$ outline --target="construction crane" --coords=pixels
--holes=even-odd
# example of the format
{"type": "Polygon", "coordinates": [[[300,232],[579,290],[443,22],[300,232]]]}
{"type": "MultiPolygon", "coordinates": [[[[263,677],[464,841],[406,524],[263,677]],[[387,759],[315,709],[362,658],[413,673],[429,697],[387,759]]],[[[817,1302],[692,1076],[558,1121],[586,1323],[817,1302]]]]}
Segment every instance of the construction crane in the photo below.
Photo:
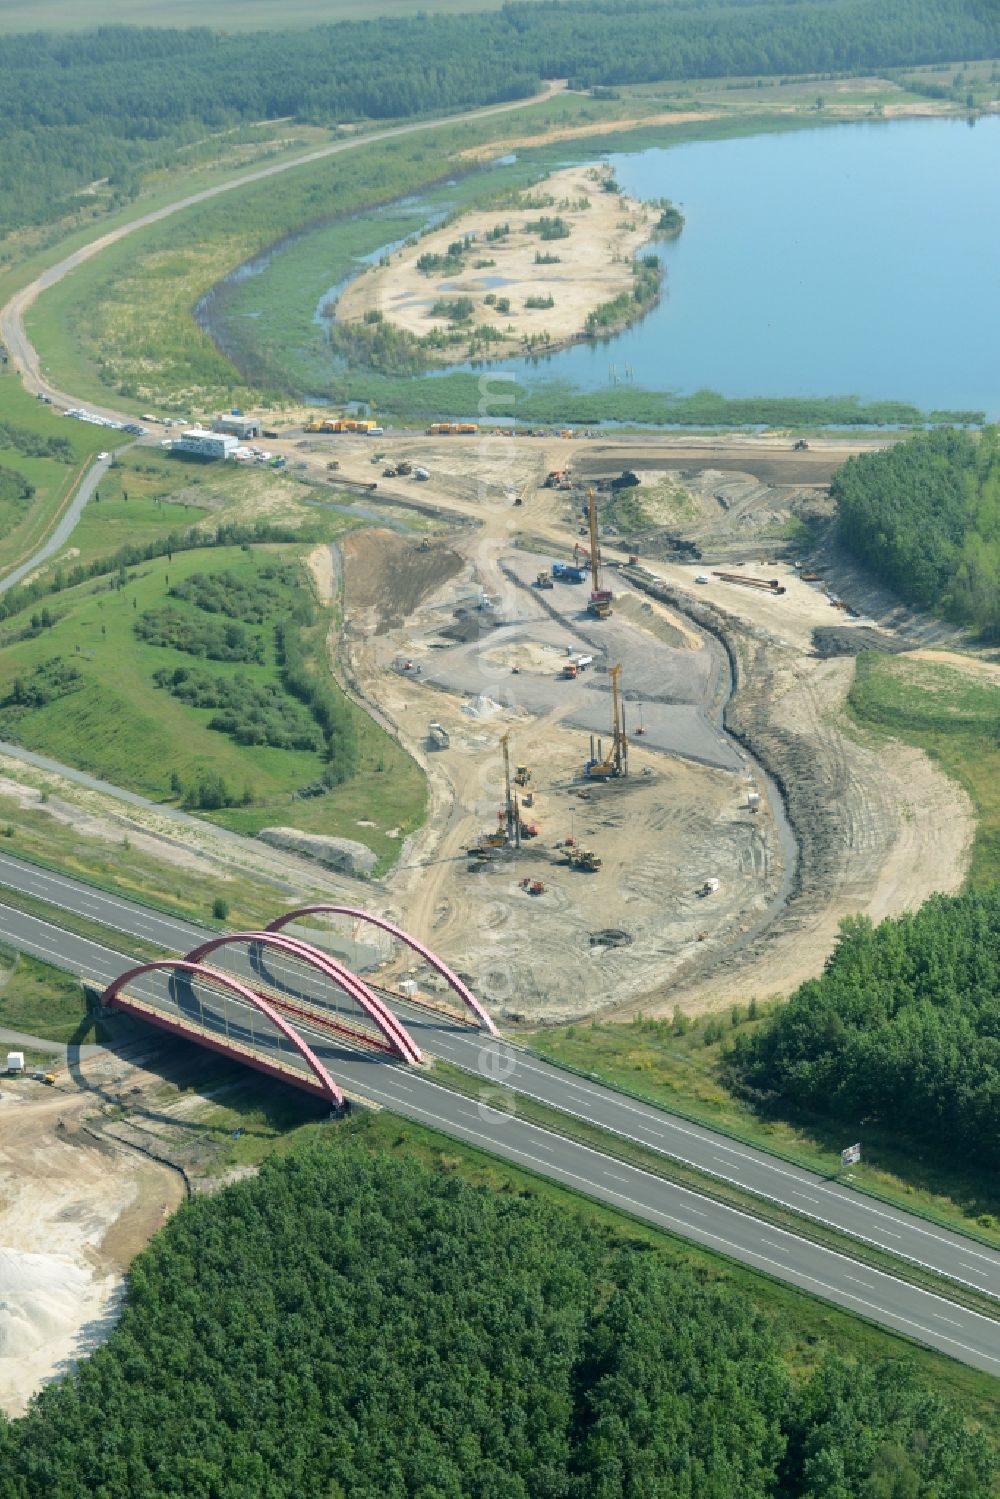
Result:
{"type": "Polygon", "coordinates": [[[510,731],[507,731],[500,739],[503,760],[504,774],[505,799],[501,817],[505,823],[507,843],[516,848],[520,847],[521,833],[520,811],[517,798],[512,789],[509,748],[510,731]]]}
{"type": "Polygon", "coordinates": [[[587,778],[592,779],[625,778],[628,774],[628,739],[625,731],[623,702],[619,685],[622,667],[619,663],[609,669],[612,700],[612,746],[609,754],[605,759],[599,740],[597,744],[597,754],[593,754],[593,738],[591,759],[587,767],[587,778]]]}
{"type": "Polygon", "coordinates": [[[589,613],[596,618],[605,619],[611,615],[612,591],[601,587],[596,498],[594,488],[590,486],[587,492],[588,514],[590,541],[590,561],[592,588],[588,609],[589,613]]]}

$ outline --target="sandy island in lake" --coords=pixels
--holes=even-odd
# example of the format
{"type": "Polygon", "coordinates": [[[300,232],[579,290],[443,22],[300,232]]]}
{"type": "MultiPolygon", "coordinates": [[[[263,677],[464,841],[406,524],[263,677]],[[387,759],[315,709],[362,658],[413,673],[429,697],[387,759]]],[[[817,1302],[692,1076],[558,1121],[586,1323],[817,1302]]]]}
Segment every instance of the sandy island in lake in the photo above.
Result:
{"type": "Polygon", "coordinates": [[[633,259],[652,237],[659,217],[659,208],[605,189],[609,169],[599,165],[583,165],[556,172],[508,205],[476,209],[389,256],[387,261],[361,274],[345,291],[335,306],[338,323],[360,323],[372,312],[417,338],[460,330],[464,336],[429,354],[451,364],[468,356],[474,328],[486,325],[503,336],[470,351],[491,358],[522,352],[529,346],[537,352],[586,338],[586,317],[598,307],[633,289],[633,259]],[[472,243],[460,266],[428,272],[417,269],[418,260],[426,256],[446,257],[450,245],[469,237],[472,243]],[[454,301],[468,297],[475,306],[467,329],[431,312],[436,303],[454,301]],[[570,232],[566,237],[547,239],[534,226],[543,218],[562,220],[570,232]],[[528,298],[552,299],[553,306],[528,308],[528,298]],[[487,234],[502,224],[510,227],[504,237],[487,240],[487,234]],[[487,302],[486,297],[509,301],[509,311],[487,302]],[[536,255],[558,257],[550,263],[536,263],[536,255]]]}

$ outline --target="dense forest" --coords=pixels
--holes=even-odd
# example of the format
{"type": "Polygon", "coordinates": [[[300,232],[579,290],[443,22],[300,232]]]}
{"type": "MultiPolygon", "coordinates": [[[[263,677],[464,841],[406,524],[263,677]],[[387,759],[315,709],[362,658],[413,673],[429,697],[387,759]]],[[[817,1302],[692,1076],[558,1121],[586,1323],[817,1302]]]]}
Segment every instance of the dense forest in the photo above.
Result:
{"type": "Polygon", "coordinates": [[[1000,428],[988,428],[978,441],[962,431],[938,431],[920,435],[884,451],[851,457],[835,475],[831,490],[837,506],[839,533],[845,544],[903,599],[922,608],[939,609],[993,637],[1000,631],[1000,428]]]}
{"type": "Polygon", "coordinates": [[[953,897],[935,895],[916,913],[873,925],[864,917],[848,919],[821,978],[807,982],[754,1033],[736,1040],[731,1061],[733,1082],[758,1100],[780,1096],[783,1104],[856,1124],[863,1119],[932,1146],[958,1164],[972,1163],[987,1169],[1000,1164],[1000,885],[953,897]]]}
{"type": "Polygon", "coordinates": [[[822,1363],[805,1381],[791,1378],[773,1327],[740,1292],[704,1283],[647,1247],[598,1233],[571,1214],[533,1200],[471,1188],[453,1176],[353,1148],[337,1153],[318,1147],[267,1163],[259,1177],[186,1204],[131,1267],[126,1312],[109,1341],[68,1378],[43,1390],[24,1419],[0,1425],[0,1494],[5,1499],[161,1499],[251,1499],[625,1499],[854,1499],[893,1495],[974,1499],[988,1495],[993,1464],[987,1444],[901,1364],[822,1363]]]}
{"type": "Polygon", "coordinates": [[[569,78],[579,88],[662,79],[861,71],[1000,55],[1000,14],[991,0],[735,0],[535,0],[483,14],[376,19],[292,32],[225,35],[209,31],[111,27],[65,36],[37,33],[4,38],[0,59],[0,237],[25,224],[50,222],[81,203],[90,183],[109,180],[113,207],[136,193],[143,171],[168,160],[179,146],[201,140],[207,132],[276,117],[323,125],[366,118],[396,118],[527,96],[543,78],[569,78]]]}

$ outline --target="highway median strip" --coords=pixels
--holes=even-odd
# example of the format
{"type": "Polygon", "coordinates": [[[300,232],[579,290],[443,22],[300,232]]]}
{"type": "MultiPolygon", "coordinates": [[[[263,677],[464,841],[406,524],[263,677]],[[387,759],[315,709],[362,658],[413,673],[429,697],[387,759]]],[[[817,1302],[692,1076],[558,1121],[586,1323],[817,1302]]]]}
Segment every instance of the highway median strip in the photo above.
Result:
{"type": "Polygon", "coordinates": [[[639,1168],[724,1205],[736,1208],[765,1223],[842,1254],[858,1263],[892,1276],[1000,1323],[1000,1303],[987,1294],[927,1270],[909,1260],[858,1239],[750,1191],[683,1164],[652,1149],[633,1144],[621,1136],[544,1103],[540,1103],[503,1084],[484,1081],[454,1064],[434,1059],[434,1079],[443,1085],[499,1111],[513,1113],[558,1135],[599,1150],[608,1157],[639,1168]]]}

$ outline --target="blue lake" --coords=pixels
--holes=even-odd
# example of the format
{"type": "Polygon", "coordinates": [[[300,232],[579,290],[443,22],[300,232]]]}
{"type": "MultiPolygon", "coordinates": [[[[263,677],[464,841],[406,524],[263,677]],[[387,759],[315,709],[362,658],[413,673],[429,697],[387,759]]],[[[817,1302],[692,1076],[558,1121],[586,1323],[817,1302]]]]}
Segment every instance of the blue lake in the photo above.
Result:
{"type": "Polygon", "coordinates": [[[687,224],[679,238],[658,246],[667,270],[664,300],[645,319],[611,341],[576,346],[542,360],[509,360],[499,365],[529,385],[558,378],[590,391],[615,381],[686,394],[709,387],[727,396],[842,396],[909,401],[923,409],[968,409],[1000,414],[1000,118],[993,116],[971,123],[958,119],[878,121],[609,155],[624,191],[642,198],[668,197],[683,208],[687,224]]]}

